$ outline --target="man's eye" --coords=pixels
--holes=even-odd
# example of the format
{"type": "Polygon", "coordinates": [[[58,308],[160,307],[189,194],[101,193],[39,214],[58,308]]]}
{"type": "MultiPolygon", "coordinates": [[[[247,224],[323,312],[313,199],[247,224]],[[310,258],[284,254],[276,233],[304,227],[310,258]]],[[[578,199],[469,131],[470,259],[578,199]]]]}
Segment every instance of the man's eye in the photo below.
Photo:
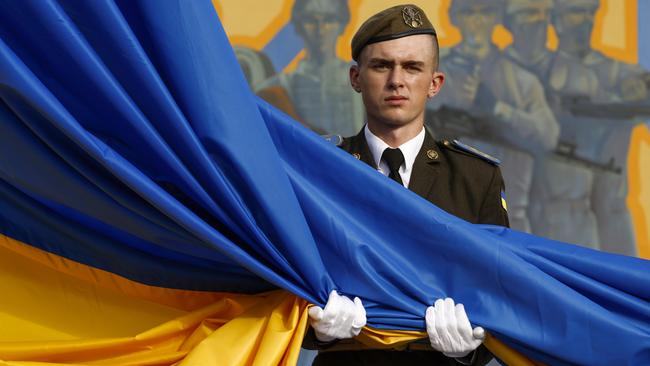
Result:
{"type": "Polygon", "coordinates": [[[386,70],[390,67],[386,64],[376,64],[372,66],[373,69],[378,70],[386,70]]]}

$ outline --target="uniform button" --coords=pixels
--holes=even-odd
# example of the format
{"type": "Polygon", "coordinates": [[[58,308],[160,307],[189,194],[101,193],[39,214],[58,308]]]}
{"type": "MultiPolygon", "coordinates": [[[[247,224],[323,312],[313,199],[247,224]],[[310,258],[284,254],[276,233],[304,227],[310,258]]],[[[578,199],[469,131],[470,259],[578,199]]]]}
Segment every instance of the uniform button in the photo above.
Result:
{"type": "Polygon", "coordinates": [[[360,160],[361,157],[359,153],[354,153],[352,154],[355,159],[360,160]]]}

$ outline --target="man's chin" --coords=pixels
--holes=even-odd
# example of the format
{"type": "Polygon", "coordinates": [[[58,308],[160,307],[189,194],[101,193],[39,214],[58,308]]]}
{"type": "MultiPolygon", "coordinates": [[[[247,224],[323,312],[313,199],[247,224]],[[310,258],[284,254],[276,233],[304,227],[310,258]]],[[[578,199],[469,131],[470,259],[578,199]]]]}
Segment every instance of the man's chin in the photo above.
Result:
{"type": "Polygon", "coordinates": [[[410,118],[408,118],[404,116],[383,116],[385,117],[381,119],[381,123],[386,126],[396,127],[395,128],[403,126],[408,125],[414,122],[414,120],[410,118]]]}

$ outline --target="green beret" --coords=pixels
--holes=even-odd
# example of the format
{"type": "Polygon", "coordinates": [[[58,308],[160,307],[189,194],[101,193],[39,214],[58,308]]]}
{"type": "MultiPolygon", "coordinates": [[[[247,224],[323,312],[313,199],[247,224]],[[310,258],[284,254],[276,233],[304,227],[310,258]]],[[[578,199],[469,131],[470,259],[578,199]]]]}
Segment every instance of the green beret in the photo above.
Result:
{"type": "Polygon", "coordinates": [[[389,8],[378,13],[366,20],[355,34],[351,42],[352,58],[357,61],[360,54],[364,47],[370,44],[420,34],[430,34],[436,37],[436,32],[433,26],[422,9],[415,5],[408,4],[406,5],[400,5],[389,8]]]}

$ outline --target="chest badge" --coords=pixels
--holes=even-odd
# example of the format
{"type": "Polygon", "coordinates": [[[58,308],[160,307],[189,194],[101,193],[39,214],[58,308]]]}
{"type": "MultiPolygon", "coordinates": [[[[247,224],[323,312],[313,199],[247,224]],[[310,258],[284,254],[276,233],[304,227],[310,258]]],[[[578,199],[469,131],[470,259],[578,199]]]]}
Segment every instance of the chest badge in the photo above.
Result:
{"type": "Polygon", "coordinates": [[[439,156],[438,152],[432,149],[428,149],[426,153],[428,158],[431,160],[437,160],[439,156]]]}

